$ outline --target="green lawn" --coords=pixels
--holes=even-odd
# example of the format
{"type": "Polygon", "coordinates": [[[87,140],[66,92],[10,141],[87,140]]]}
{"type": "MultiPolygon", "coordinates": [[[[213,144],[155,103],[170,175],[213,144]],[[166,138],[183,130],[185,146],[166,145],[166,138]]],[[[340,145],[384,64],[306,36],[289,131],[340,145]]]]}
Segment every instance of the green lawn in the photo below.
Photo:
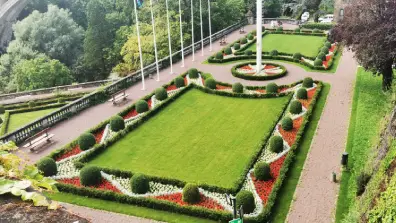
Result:
{"type": "Polygon", "coordinates": [[[353,206],[356,196],[356,178],[360,172],[364,170],[366,164],[370,156],[373,152],[374,145],[378,142],[382,125],[381,121],[386,114],[391,110],[391,95],[382,92],[381,87],[382,77],[377,77],[368,72],[365,72],[363,68],[359,68],[356,81],[352,107],[352,111],[347,140],[346,150],[349,154],[349,164],[348,162],[349,171],[344,171],[342,175],[336,213],[336,222],[340,222],[351,206],[353,206]]]}
{"type": "MultiPolygon", "coordinates": [[[[293,54],[298,52],[306,56],[316,57],[320,48],[323,46],[325,39],[324,37],[310,36],[297,35],[279,34],[268,34],[263,37],[262,42],[262,50],[266,52],[271,52],[272,50],[276,50],[280,52],[293,54]]],[[[256,51],[256,44],[254,44],[247,49],[254,51],[256,51]]]]}
{"type": "Polygon", "coordinates": [[[8,124],[7,132],[11,132],[25,125],[42,117],[56,110],[58,108],[53,108],[55,109],[50,109],[35,111],[22,113],[18,113],[10,115],[9,126],[8,124]]]}
{"type": "Polygon", "coordinates": [[[195,89],[191,89],[158,114],[90,161],[89,164],[143,173],[149,175],[173,178],[189,182],[204,183],[221,187],[231,188],[240,177],[249,162],[253,154],[259,150],[259,143],[270,133],[288,101],[289,97],[266,99],[254,99],[236,98],[207,94],[195,89]]]}

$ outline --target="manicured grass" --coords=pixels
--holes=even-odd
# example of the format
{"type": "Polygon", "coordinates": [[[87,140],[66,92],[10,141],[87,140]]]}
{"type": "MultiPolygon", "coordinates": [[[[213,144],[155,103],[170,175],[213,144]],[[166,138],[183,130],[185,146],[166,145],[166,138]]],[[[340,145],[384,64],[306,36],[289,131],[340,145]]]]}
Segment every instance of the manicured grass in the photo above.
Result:
{"type": "Polygon", "coordinates": [[[213,223],[215,222],[210,220],[194,217],[169,212],[151,209],[132,205],[109,201],[102,200],[93,198],[83,197],[67,193],[63,193],[59,192],[55,193],[50,193],[46,192],[45,195],[51,199],[59,201],[92,208],[97,209],[109,211],[123,214],[136,216],[144,218],[148,218],[160,221],[174,223],[213,223]]]}
{"type": "Polygon", "coordinates": [[[8,124],[7,132],[11,132],[18,129],[19,128],[48,114],[56,110],[56,108],[54,109],[50,109],[35,111],[22,113],[18,113],[10,115],[9,126],[8,124]]]}
{"type": "MultiPolygon", "coordinates": [[[[306,56],[316,57],[318,53],[320,48],[323,46],[325,38],[324,37],[310,36],[297,35],[279,34],[268,34],[263,37],[262,42],[262,50],[265,52],[271,52],[272,50],[276,50],[280,52],[293,54],[298,52],[306,56]]],[[[256,51],[256,44],[254,44],[247,49],[254,51],[256,51]]]]}
{"type": "Polygon", "coordinates": [[[182,180],[188,182],[203,183],[231,189],[243,173],[254,153],[260,150],[258,143],[268,136],[282,113],[285,106],[289,100],[289,97],[285,97],[266,99],[256,99],[236,98],[207,94],[195,89],[191,89],[158,114],[90,161],[89,164],[158,176],[182,180]]]}
{"type": "Polygon", "coordinates": [[[278,194],[272,213],[270,222],[275,223],[281,223],[285,222],[298,182],[308,153],[310,149],[311,143],[314,136],[323,111],[330,88],[330,84],[324,84],[320,97],[316,104],[309,123],[302,139],[302,142],[298,148],[295,158],[290,167],[284,182],[278,194]]]}
{"type": "Polygon", "coordinates": [[[356,177],[362,172],[375,145],[378,142],[382,125],[381,121],[386,114],[391,110],[391,94],[386,94],[382,92],[381,87],[382,78],[380,77],[373,76],[372,73],[366,72],[361,68],[359,68],[357,75],[353,100],[352,111],[347,140],[346,150],[349,154],[348,171],[344,171],[342,175],[336,213],[336,222],[340,222],[351,206],[353,206],[356,196],[356,177]]]}

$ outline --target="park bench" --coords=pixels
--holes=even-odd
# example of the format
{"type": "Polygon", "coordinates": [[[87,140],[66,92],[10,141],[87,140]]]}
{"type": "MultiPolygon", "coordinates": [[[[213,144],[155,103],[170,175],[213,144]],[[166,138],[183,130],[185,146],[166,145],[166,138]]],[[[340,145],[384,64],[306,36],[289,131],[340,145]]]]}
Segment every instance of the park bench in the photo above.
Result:
{"type": "Polygon", "coordinates": [[[30,148],[28,149],[32,152],[38,152],[40,148],[41,148],[45,145],[52,143],[51,139],[54,137],[54,134],[49,134],[48,132],[49,128],[46,129],[38,133],[26,140],[28,143],[23,146],[25,148],[30,148]]]}
{"type": "Polygon", "coordinates": [[[128,94],[126,94],[125,90],[122,90],[112,95],[111,99],[108,101],[110,102],[114,103],[112,104],[115,105],[119,102],[125,100],[126,100],[126,99],[128,96],[128,94]]]}
{"type": "Polygon", "coordinates": [[[227,36],[225,36],[221,38],[220,41],[220,46],[225,45],[227,44],[226,37],[227,36]]]}
{"type": "Polygon", "coordinates": [[[246,33],[246,30],[245,32],[244,27],[241,27],[239,31],[240,34],[242,34],[246,33]]]}

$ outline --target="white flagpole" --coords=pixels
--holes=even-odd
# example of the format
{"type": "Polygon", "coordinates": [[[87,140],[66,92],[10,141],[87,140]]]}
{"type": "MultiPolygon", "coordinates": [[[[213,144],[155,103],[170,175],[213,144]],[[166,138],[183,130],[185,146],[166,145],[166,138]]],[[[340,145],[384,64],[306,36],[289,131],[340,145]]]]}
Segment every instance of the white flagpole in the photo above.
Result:
{"type": "Polygon", "coordinates": [[[153,14],[153,4],[152,0],[150,0],[151,12],[152,27],[153,33],[154,46],[155,54],[156,67],[157,73],[157,81],[160,81],[159,67],[158,62],[158,55],[156,41],[155,26],[155,22],[153,14]]]}
{"type": "Polygon", "coordinates": [[[258,75],[261,71],[262,65],[262,0],[257,0],[256,18],[257,20],[256,22],[257,26],[256,24],[257,33],[256,31],[257,38],[256,47],[256,72],[258,75]]]}
{"type": "Polygon", "coordinates": [[[138,18],[136,3],[136,0],[133,0],[134,4],[134,8],[136,24],[136,28],[138,40],[138,44],[140,60],[141,69],[142,83],[142,90],[145,90],[145,80],[143,70],[143,62],[141,46],[140,39],[139,23],[138,18]]]}
{"type": "Polygon", "coordinates": [[[183,39],[182,24],[182,19],[181,4],[181,0],[179,0],[179,12],[180,16],[179,14],[180,30],[180,34],[181,48],[182,64],[181,68],[182,67],[184,67],[184,54],[183,39]]]}
{"type": "Polygon", "coordinates": [[[200,0],[200,15],[201,31],[201,54],[203,57],[204,53],[204,49],[203,36],[203,30],[202,15],[202,0],[200,0]]]}
{"type": "Polygon", "coordinates": [[[193,0],[191,0],[191,24],[192,40],[192,61],[196,60],[195,59],[195,51],[194,47],[195,49],[194,44],[195,46],[194,37],[194,23],[193,8],[193,0]]]}
{"type": "Polygon", "coordinates": [[[171,69],[170,74],[173,74],[172,56],[171,40],[170,31],[170,23],[169,19],[168,4],[168,0],[166,0],[166,6],[167,22],[168,35],[169,51],[170,63],[170,67],[171,69]]]}
{"type": "Polygon", "coordinates": [[[211,15],[210,4],[210,0],[208,0],[208,5],[209,21],[209,35],[210,43],[210,47],[209,51],[212,51],[212,39],[211,24],[211,15]]]}

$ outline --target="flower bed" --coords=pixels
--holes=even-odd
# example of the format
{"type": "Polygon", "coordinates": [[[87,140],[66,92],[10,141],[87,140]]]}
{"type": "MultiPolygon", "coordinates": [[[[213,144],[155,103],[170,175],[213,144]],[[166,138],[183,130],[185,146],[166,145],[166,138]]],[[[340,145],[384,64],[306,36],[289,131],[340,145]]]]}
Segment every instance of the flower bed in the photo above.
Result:
{"type": "Polygon", "coordinates": [[[263,66],[263,71],[258,74],[256,74],[256,67],[255,63],[250,62],[248,63],[244,63],[235,65],[231,70],[232,75],[238,78],[249,80],[271,80],[283,77],[287,74],[287,71],[285,67],[281,65],[272,63],[264,63],[263,66]]]}
{"type": "MultiPolygon", "coordinates": [[[[224,210],[224,207],[223,207],[215,201],[212,199],[207,197],[202,194],[200,194],[200,201],[197,203],[190,206],[197,206],[215,210],[224,210]]],[[[186,206],[189,205],[189,204],[183,201],[182,198],[182,193],[178,193],[174,194],[164,195],[153,197],[154,198],[160,200],[164,200],[172,202],[182,206],[186,206]]]]}
{"type": "MultiPolygon", "coordinates": [[[[100,190],[111,191],[117,193],[121,193],[121,191],[119,190],[108,181],[104,179],[102,179],[101,183],[98,185],[94,187],[92,186],[89,188],[94,188],[100,190]]],[[[78,187],[84,187],[81,183],[79,178],[72,178],[68,179],[62,179],[56,180],[61,183],[68,184],[78,187]]]]}

